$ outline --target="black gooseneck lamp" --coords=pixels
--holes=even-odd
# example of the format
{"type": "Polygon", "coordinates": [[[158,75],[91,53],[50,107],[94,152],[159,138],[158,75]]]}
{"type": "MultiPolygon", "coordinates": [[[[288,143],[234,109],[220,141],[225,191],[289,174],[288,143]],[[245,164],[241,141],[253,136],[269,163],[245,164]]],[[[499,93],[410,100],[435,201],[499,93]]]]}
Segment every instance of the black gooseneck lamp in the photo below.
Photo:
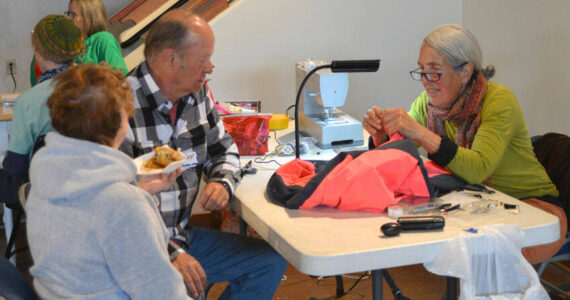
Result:
{"type": "Polygon", "coordinates": [[[300,96],[307,81],[310,77],[312,75],[319,70],[327,68],[330,68],[333,73],[363,72],[376,72],[379,68],[380,62],[379,58],[375,60],[354,60],[332,61],[331,64],[324,65],[318,66],[311,70],[305,77],[302,82],[300,86],[296,97],[295,110],[295,148],[296,158],[300,158],[299,131],[299,119],[298,115],[299,105],[300,96]]]}

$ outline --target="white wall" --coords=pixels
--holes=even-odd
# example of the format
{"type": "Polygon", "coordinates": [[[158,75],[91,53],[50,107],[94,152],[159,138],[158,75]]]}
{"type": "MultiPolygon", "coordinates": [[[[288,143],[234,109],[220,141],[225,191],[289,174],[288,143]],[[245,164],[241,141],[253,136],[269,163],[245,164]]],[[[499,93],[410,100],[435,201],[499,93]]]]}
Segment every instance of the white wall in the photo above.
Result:
{"type": "Polygon", "coordinates": [[[484,65],[495,64],[497,72],[493,80],[501,83],[513,90],[521,105],[531,135],[554,131],[570,135],[570,18],[568,18],[570,10],[570,1],[562,0],[541,1],[537,0],[463,0],[462,21],[478,38],[484,54],[484,65]]]}
{"type": "Polygon", "coordinates": [[[212,25],[216,38],[216,47],[212,62],[216,65],[210,85],[217,100],[243,99],[262,100],[262,111],[283,113],[295,100],[295,63],[309,58],[326,60],[345,59],[383,59],[378,73],[352,73],[349,77],[349,95],[343,110],[360,120],[371,105],[408,107],[422,89],[421,84],[412,80],[407,72],[415,68],[421,40],[432,28],[441,23],[460,22],[460,2],[455,0],[421,1],[392,1],[364,0],[356,1],[334,0],[242,0],[228,13],[216,19],[212,25]]]}
{"type": "MultiPolygon", "coordinates": [[[[541,1],[537,0],[437,0],[433,1],[415,0],[406,1],[382,0],[236,0],[233,10],[212,23],[217,39],[214,61],[216,67],[211,85],[217,99],[258,99],[263,101],[263,110],[267,112],[281,112],[295,100],[294,63],[308,58],[328,60],[378,58],[383,59],[378,73],[350,74],[349,98],[343,110],[360,119],[366,109],[373,105],[407,107],[422,89],[420,84],[409,79],[408,71],[415,67],[420,40],[439,23],[462,23],[472,30],[479,39],[484,53],[484,64],[495,64],[498,73],[493,79],[504,84],[513,90],[521,103],[531,134],[554,131],[570,134],[569,106],[565,97],[570,94],[570,85],[567,81],[570,64],[570,19],[566,17],[570,8],[570,2],[566,0],[541,1]]],[[[48,14],[60,14],[67,9],[68,0],[1,0],[0,8],[0,93],[12,92],[13,82],[5,73],[5,60],[16,58],[18,91],[29,89],[29,62],[31,57],[30,34],[36,22],[48,14]]],[[[129,0],[104,0],[109,17],[131,2],[129,0]]]]}
{"type": "MultiPolygon", "coordinates": [[[[14,85],[11,77],[6,74],[5,61],[9,59],[16,59],[17,72],[15,76],[17,84],[17,92],[21,92],[30,88],[29,75],[30,62],[33,55],[31,47],[31,33],[36,23],[44,17],[50,14],[61,14],[68,9],[68,0],[27,0],[23,1],[13,0],[0,0],[0,93],[9,93],[13,91],[14,85]]],[[[104,0],[108,15],[110,17],[132,1],[127,0],[104,0]]]]}

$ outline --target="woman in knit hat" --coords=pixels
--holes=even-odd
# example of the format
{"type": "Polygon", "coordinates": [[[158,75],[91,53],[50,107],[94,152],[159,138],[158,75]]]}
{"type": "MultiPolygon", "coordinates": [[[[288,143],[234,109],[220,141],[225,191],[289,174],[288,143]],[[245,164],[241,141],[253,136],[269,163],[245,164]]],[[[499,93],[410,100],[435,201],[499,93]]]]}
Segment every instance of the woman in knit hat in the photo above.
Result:
{"type": "Polygon", "coordinates": [[[71,64],[78,55],[82,54],[85,48],[85,41],[83,40],[81,31],[75,24],[63,16],[54,15],[50,15],[41,20],[35,27],[32,36],[32,45],[37,62],[43,74],[37,79],[37,84],[47,79],[51,78],[71,64]]]}
{"type": "MultiPolygon", "coordinates": [[[[71,0],[68,5],[68,9],[65,14],[75,25],[82,30],[86,45],[86,50],[84,54],[78,57],[75,61],[76,64],[106,62],[113,68],[122,71],[125,75],[128,71],[122,55],[120,45],[112,34],[108,32],[108,20],[104,4],[102,0],[71,0]]],[[[30,79],[33,86],[39,73],[37,69],[34,69],[34,61],[32,61],[31,75],[30,79]]]]}
{"type": "Polygon", "coordinates": [[[45,134],[53,130],[50,122],[49,111],[46,105],[47,99],[52,92],[51,79],[72,64],[75,58],[84,52],[85,46],[81,30],[70,20],[62,15],[49,15],[41,20],[35,27],[31,39],[35,57],[39,66],[43,73],[38,79],[38,84],[20,95],[16,101],[10,132],[10,141],[7,153],[3,163],[3,169],[0,169],[0,202],[11,203],[17,203],[17,193],[19,186],[28,180],[28,170],[31,157],[35,145],[41,143],[45,134]]]}

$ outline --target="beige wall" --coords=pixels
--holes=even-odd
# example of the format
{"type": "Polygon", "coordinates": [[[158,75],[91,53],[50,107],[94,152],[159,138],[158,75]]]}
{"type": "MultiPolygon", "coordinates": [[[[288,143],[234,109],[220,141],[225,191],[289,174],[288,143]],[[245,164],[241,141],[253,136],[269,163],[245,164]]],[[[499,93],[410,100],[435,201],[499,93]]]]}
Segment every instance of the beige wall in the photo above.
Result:
{"type": "Polygon", "coordinates": [[[497,72],[493,80],[503,84],[513,90],[521,105],[531,135],[554,131],[570,135],[570,44],[570,1],[564,0],[541,1],[537,0],[463,0],[462,21],[478,38],[484,53],[484,64],[495,64],[497,72]]]}
{"type": "Polygon", "coordinates": [[[410,78],[408,71],[415,69],[421,38],[439,23],[460,22],[460,2],[455,0],[421,1],[388,1],[366,0],[355,1],[335,0],[282,0],[278,1],[256,0],[246,0],[241,2],[225,15],[215,20],[213,26],[216,37],[216,49],[213,59],[216,68],[210,84],[217,100],[253,99],[262,101],[263,111],[281,113],[295,101],[295,63],[309,58],[326,60],[345,59],[383,59],[378,73],[354,73],[349,75],[349,95],[343,110],[360,120],[366,110],[373,105],[408,107],[422,89],[421,85],[410,78]]]}
{"type": "MultiPolygon", "coordinates": [[[[265,112],[283,112],[295,99],[294,63],[309,58],[325,60],[379,58],[383,60],[378,73],[350,74],[349,96],[343,110],[360,119],[366,109],[373,105],[408,107],[422,89],[421,85],[411,80],[408,73],[415,66],[420,42],[423,36],[440,23],[462,23],[472,30],[479,39],[484,53],[484,64],[494,64],[498,69],[494,79],[512,89],[520,102],[532,135],[554,130],[570,135],[570,106],[566,98],[570,93],[569,75],[570,65],[570,19],[566,17],[570,8],[570,1],[562,0],[541,1],[537,0],[436,0],[432,1],[416,0],[405,1],[373,0],[236,0],[233,9],[212,23],[217,39],[214,61],[216,67],[211,84],[215,97],[220,100],[253,99],[262,101],[265,112]]],[[[12,79],[5,74],[5,59],[17,59],[17,92],[29,89],[29,63],[32,56],[29,38],[34,24],[47,14],[60,14],[67,9],[68,0],[1,0],[0,8],[0,93],[12,92],[13,87],[12,79]]],[[[132,1],[126,0],[104,0],[110,17],[132,1]]],[[[8,146],[0,140],[0,153],[8,146]]],[[[0,127],[0,135],[7,131],[0,127]]]]}

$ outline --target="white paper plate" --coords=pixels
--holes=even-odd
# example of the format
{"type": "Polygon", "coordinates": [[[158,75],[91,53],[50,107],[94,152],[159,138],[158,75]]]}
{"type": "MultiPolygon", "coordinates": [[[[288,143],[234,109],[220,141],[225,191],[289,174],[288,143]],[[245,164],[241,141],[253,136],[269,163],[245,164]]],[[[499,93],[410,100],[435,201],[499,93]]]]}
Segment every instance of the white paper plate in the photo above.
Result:
{"type": "Polygon", "coordinates": [[[181,160],[173,162],[168,165],[164,168],[160,169],[150,169],[142,168],[143,163],[152,158],[155,154],[154,150],[151,152],[147,153],[138,157],[134,159],[134,161],[137,167],[137,174],[142,175],[148,175],[165,173],[167,174],[172,172],[186,164],[188,164],[187,156],[183,152],[179,152],[181,160]]]}

